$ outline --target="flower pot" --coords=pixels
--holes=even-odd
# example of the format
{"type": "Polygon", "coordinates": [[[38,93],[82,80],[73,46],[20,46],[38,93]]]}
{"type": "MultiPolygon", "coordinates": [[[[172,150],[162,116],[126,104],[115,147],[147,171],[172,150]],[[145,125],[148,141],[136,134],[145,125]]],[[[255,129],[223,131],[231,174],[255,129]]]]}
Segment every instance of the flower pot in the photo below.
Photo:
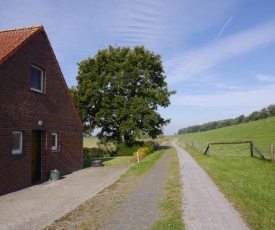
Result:
{"type": "Polygon", "coordinates": [[[50,175],[51,180],[59,180],[60,178],[60,172],[58,171],[52,170],[50,174],[50,175]]]}

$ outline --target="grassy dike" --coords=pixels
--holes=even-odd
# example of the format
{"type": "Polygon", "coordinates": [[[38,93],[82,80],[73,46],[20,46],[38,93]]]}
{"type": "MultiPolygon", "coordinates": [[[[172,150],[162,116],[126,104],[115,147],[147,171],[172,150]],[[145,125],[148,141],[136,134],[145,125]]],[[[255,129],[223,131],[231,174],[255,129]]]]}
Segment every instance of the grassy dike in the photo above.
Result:
{"type": "MultiPolygon", "coordinates": [[[[249,151],[242,146],[237,146],[227,145],[222,148],[218,148],[211,150],[210,156],[205,155],[191,147],[184,147],[205,170],[232,204],[235,206],[251,229],[255,229],[274,230],[275,228],[275,164],[268,160],[262,160],[257,157],[250,157],[249,151]],[[242,151],[247,151],[243,155],[242,151]]],[[[197,142],[232,141],[241,141],[247,139],[252,140],[264,152],[268,159],[268,145],[275,142],[275,118],[269,118],[264,120],[253,122],[206,132],[183,135],[177,136],[181,139],[197,142]]]]}
{"type": "MultiPolygon", "coordinates": [[[[275,117],[265,119],[241,124],[212,130],[211,131],[194,133],[173,136],[173,138],[178,138],[184,140],[194,141],[203,145],[205,150],[208,143],[213,142],[226,142],[249,141],[253,141],[267,159],[270,159],[270,144],[275,144],[275,117]]],[[[231,151],[237,152],[241,149],[244,150],[245,148],[247,152],[246,156],[250,156],[249,150],[249,146],[247,143],[245,146],[237,145],[230,145],[230,148],[225,147],[219,145],[211,147],[211,153],[216,154],[220,154],[219,150],[225,149],[224,153],[225,152],[231,151]]],[[[256,150],[254,155],[257,156],[256,150]]]]}

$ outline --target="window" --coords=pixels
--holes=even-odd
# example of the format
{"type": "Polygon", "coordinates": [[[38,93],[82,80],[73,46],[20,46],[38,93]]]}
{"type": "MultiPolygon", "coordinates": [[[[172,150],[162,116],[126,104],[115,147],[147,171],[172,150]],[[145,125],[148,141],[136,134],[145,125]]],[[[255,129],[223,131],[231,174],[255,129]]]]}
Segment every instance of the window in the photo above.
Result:
{"type": "Polygon", "coordinates": [[[18,131],[13,131],[12,136],[12,154],[21,154],[22,152],[22,132],[18,131]]]}
{"type": "Polygon", "coordinates": [[[42,93],[43,91],[43,70],[37,67],[33,66],[31,68],[31,89],[35,91],[40,92],[42,93]]]}
{"type": "Polygon", "coordinates": [[[58,151],[58,134],[56,133],[52,133],[52,137],[51,141],[52,145],[52,150],[56,151],[57,149],[58,151]]]}

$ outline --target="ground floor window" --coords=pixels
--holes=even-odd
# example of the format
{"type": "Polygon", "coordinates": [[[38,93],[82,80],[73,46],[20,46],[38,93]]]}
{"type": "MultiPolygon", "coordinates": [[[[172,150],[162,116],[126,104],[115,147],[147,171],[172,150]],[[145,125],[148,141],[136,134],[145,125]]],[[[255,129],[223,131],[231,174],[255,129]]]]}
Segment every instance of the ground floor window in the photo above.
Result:
{"type": "Polygon", "coordinates": [[[53,151],[57,151],[58,149],[58,133],[52,133],[52,137],[51,141],[52,145],[52,149],[53,151]]]}
{"type": "Polygon", "coordinates": [[[22,132],[18,131],[13,131],[12,134],[12,154],[21,154],[22,152],[22,132]]]}

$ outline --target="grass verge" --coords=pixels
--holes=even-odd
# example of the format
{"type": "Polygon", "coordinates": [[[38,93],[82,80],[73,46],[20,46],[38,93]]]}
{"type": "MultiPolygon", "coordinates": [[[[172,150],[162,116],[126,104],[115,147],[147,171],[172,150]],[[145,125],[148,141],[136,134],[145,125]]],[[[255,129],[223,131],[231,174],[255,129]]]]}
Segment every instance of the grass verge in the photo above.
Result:
{"type": "Polygon", "coordinates": [[[260,229],[271,230],[275,230],[275,195],[274,197],[275,185],[274,180],[275,164],[268,161],[261,160],[257,158],[247,157],[232,157],[213,155],[215,156],[206,156],[202,154],[194,149],[189,147],[184,147],[205,170],[225,195],[235,206],[251,229],[260,230],[260,229]]]}
{"type": "Polygon", "coordinates": [[[137,164],[130,168],[125,175],[126,177],[129,176],[137,176],[142,174],[149,170],[161,156],[164,152],[164,150],[158,150],[160,151],[155,151],[155,152],[147,156],[141,161],[137,164]]]}
{"type": "Polygon", "coordinates": [[[185,229],[184,223],[182,219],[182,186],[180,176],[181,178],[178,158],[176,150],[173,148],[169,150],[170,152],[170,156],[171,162],[169,168],[169,172],[168,181],[166,187],[166,194],[164,200],[159,204],[164,214],[160,220],[156,222],[152,229],[153,230],[169,230],[171,229],[176,230],[180,230],[185,229]]]}
{"type": "Polygon", "coordinates": [[[83,161],[83,168],[87,168],[92,166],[91,165],[92,161],[97,160],[101,160],[104,166],[113,166],[128,165],[130,164],[131,156],[122,156],[120,157],[107,157],[103,158],[85,159],[83,161]]]}
{"type": "Polygon", "coordinates": [[[135,165],[128,170],[120,179],[100,192],[95,196],[91,199],[78,206],[78,207],[58,220],[57,220],[51,225],[45,228],[44,230],[63,229],[102,229],[105,221],[108,219],[109,215],[119,207],[124,201],[125,197],[129,196],[135,187],[139,180],[139,176],[151,169],[156,162],[164,152],[164,150],[160,150],[162,151],[157,151],[144,158],[140,163],[135,165]]]}

